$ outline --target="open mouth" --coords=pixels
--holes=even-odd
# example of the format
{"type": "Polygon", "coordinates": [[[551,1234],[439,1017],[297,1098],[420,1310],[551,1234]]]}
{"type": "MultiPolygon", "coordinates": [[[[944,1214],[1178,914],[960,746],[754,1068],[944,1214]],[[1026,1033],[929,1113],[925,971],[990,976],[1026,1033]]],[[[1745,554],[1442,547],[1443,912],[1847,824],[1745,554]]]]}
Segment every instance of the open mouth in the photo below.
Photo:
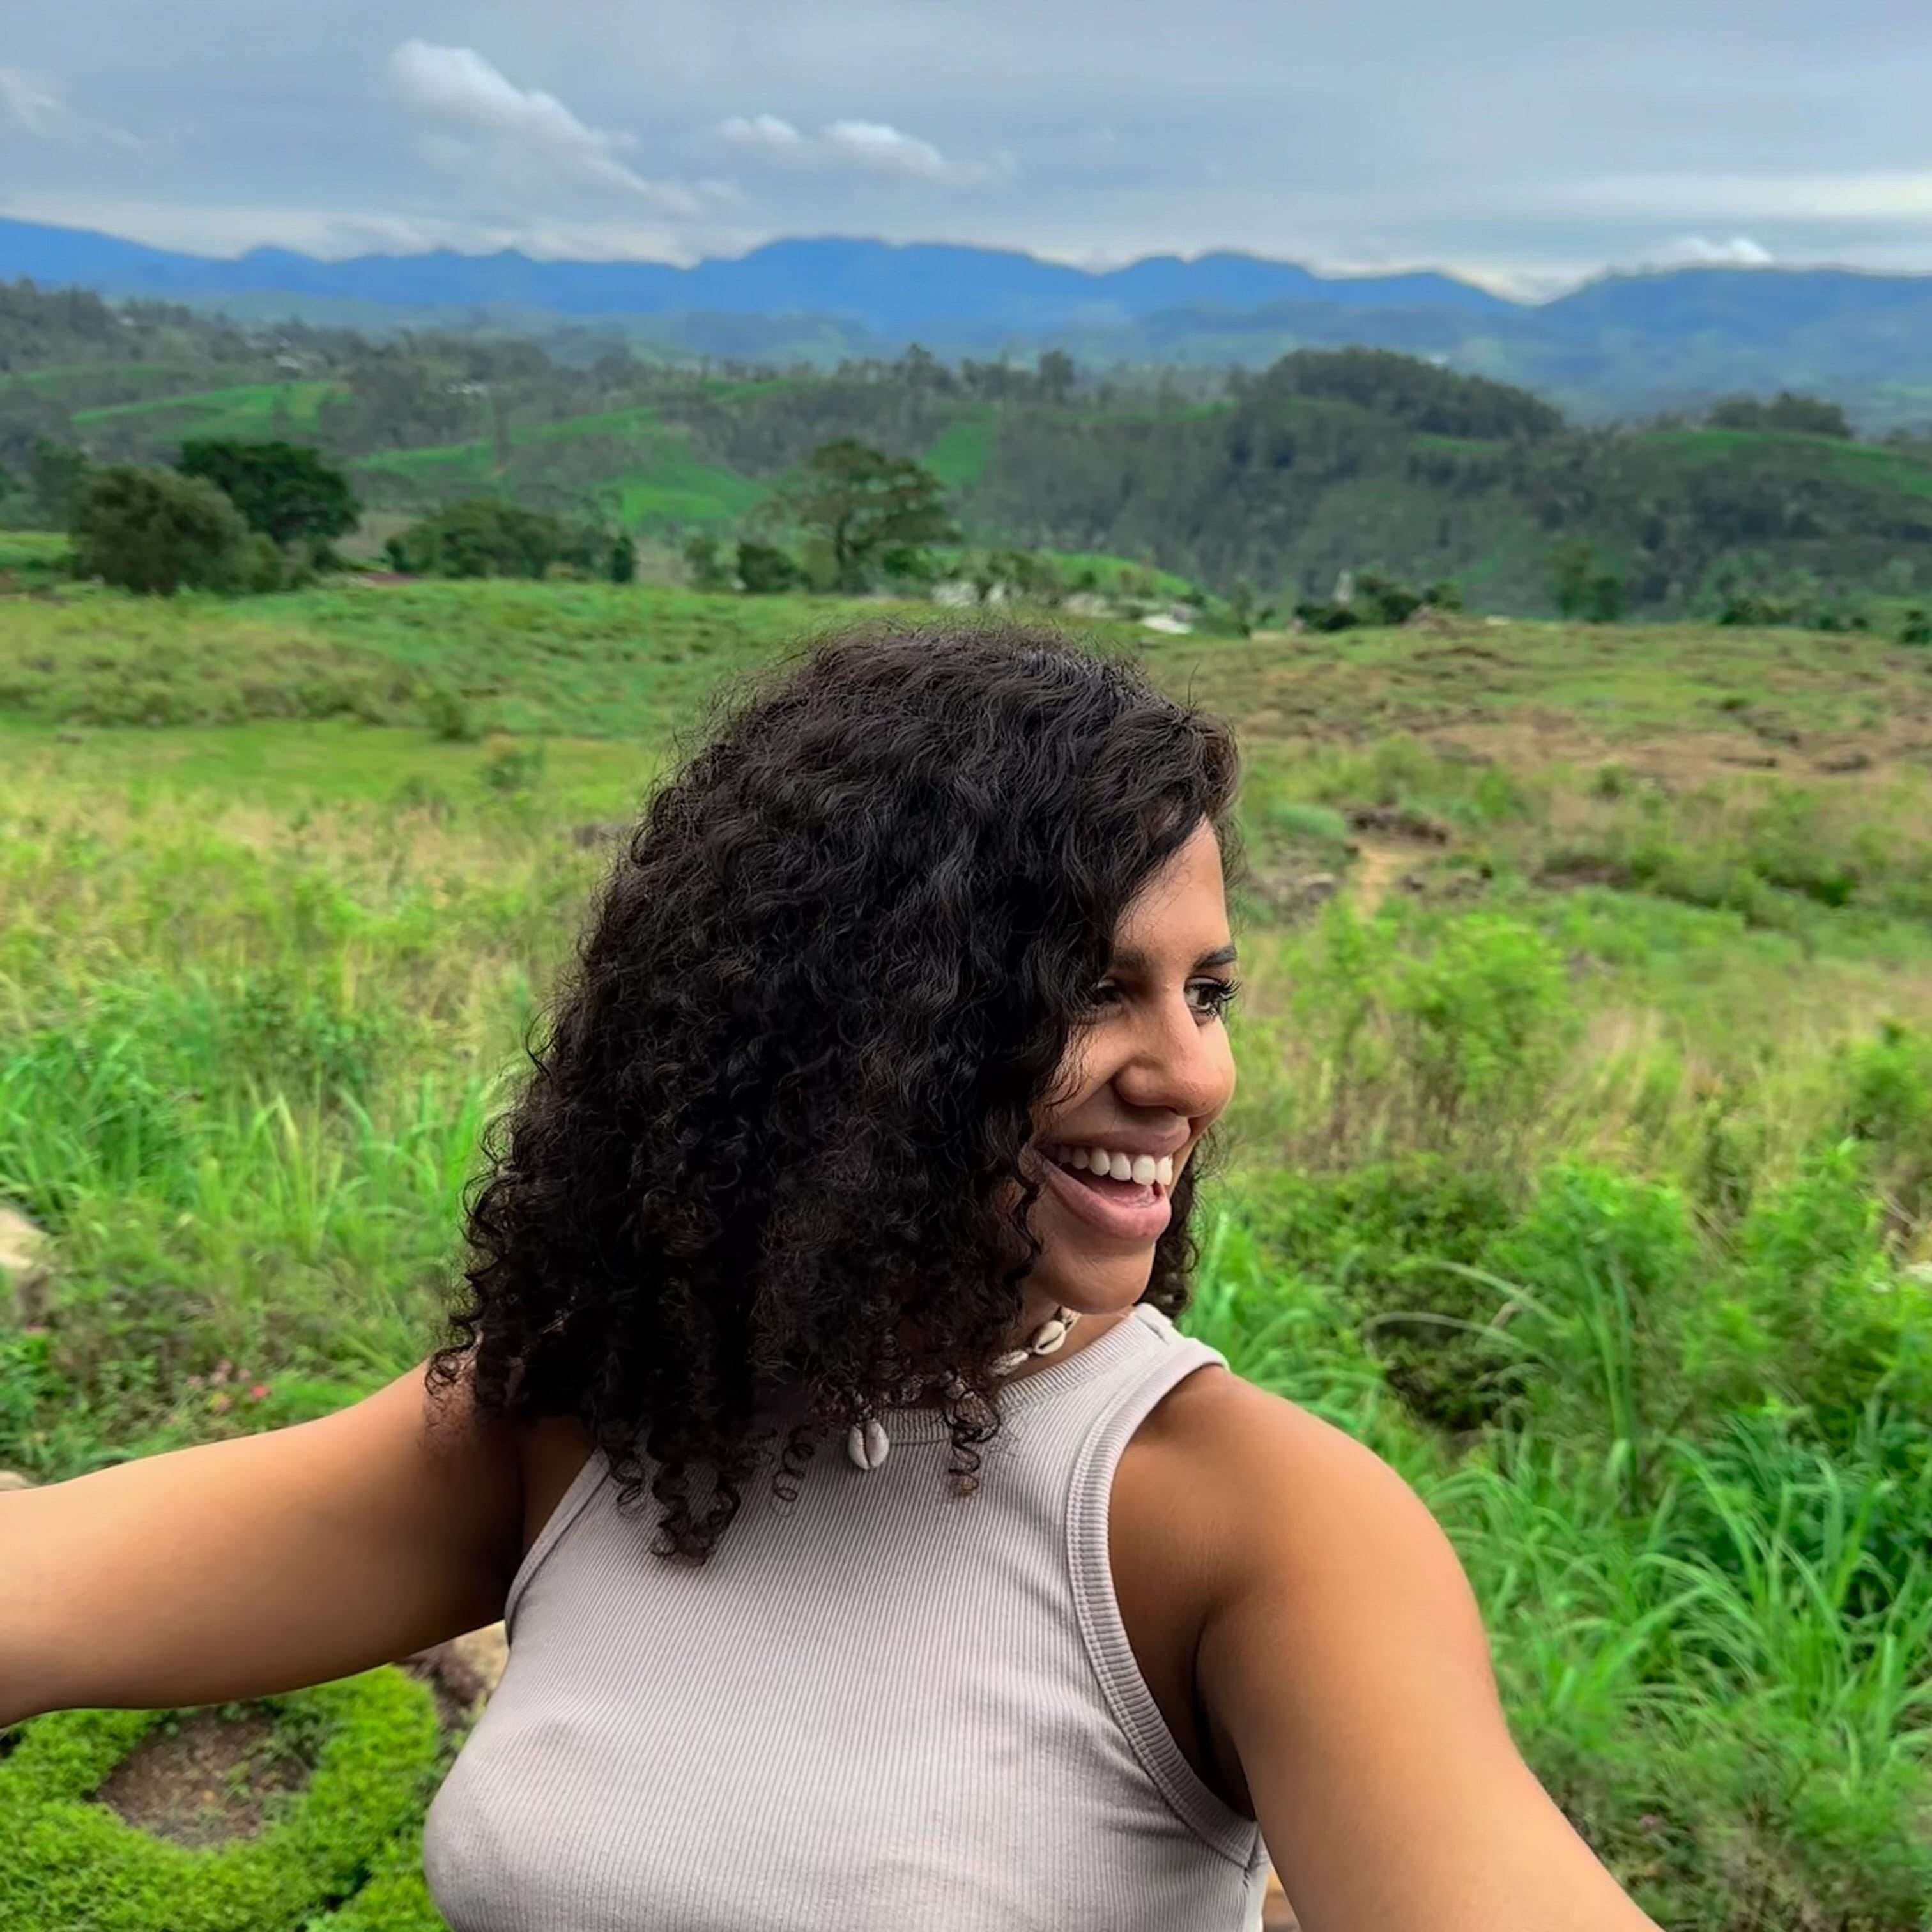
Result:
{"type": "Polygon", "coordinates": [[[1050,1169],[1055,1191],[1088,1219],[1110,1233],[1146,1239],[1156,1234],[1165,1227],[1170,1210],[1169,1196],[1174,1170],[1174,1158],[1132,1156],[1102,1148],[1043,1142],[1037,1148],[1050,1169]]]}

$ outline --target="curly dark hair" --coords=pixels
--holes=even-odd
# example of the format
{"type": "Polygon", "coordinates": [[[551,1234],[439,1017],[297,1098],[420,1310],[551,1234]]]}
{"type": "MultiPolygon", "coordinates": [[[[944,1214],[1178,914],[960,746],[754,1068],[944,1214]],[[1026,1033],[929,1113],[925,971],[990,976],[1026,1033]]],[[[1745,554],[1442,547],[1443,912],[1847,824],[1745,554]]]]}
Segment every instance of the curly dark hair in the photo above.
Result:
{"type": "MultiPolygon", "coordinates": [[[[1238,754],[1226,724],[1162,694],[1129,658],[1105,656],[1042,628],[930,626],[854,632],[805,646],[760,680],[723,692],[706,742],[654,794],[598,900],[575,961],[530,1051],[533,1070],[485,1142],[489,1166],[470,1196],[466,1297],[428,1370],[433,1391],[467,1372],[479,1412],[522,1420],[573,1414],[610,1461],[628,1508],[646,1483],[661,1504],[658,1553],[703,1561],[736,1512],[770,1401],[800,1402],[772,1482],[789,1498],[818,1442],[915,1387],[946,1416],[955,1487],[968,1490],[999,1420],[992,1364],[1023,1315],[1022,1282],[1041,1250],[1028,1216],[1041,1190],[1019,1162],[1136,892],[1204,820],[1217,831],[1230,878],[1241,863],[1232,814],[1238,754]],[[692,1472],[708,1472],[710,1494],[694,1502],[692,1472]]],[[[1178,1178],[1143,1299],[1178,1316],[1196,1256],[1187,1224],[1202,1166],[1192,1159],[1178,1178]]]]}

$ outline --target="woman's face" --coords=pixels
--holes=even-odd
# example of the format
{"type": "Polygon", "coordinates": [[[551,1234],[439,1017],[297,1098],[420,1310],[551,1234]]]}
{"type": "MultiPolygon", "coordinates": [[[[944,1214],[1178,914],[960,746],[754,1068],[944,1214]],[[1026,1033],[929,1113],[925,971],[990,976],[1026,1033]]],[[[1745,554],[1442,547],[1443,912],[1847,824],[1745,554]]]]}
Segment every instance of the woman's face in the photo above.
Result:
{"type": "Polygon", "coordinates": [[[1233,962],[1218,841],[1204,820],[1130,904],[1114,936],[1111,965],[1096,994],[1093,1017],[1072,1040],[1051,1106],[1043,1109],[1030,1156],[1044,1185],[1030,1222],[1044,1248],[1027,1280],[1030,1317],[1042,1317],[1057,1303],[1093,1316],[1124,1311],[1140,1299],[1150,1279],[1155,1241],[1168,1223],[1171,1184],[1233,1094],[1236,1072],[1222,1016],[1233,962]]]}

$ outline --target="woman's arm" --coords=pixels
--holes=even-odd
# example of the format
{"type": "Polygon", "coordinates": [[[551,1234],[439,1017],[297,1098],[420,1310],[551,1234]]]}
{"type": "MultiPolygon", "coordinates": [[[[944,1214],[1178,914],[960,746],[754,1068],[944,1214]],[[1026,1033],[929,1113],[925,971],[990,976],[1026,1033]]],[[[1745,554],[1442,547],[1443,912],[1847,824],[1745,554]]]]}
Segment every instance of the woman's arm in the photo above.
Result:
{"type": "Polygon", "coordinates": [[[1212,1408],[1222,1494],[1238,1498],[1239,1526],[1220,1544],[1235,1551],[1203,1629],[1196,1664],[1202,1696],[1236,1749],[1268,1847],[1304,1932],[1656,1932],[1569,1824],[1518,1754],[1500,1706],[1486,1639],[1472,1592],[1449,1541],[1413,1491],[1372,1452],[1302,1410],[1228,1377],[1212,1408]]]}
{"type": "Polygon", "coordinates": [[[421,1365],[364,1401],[326,1418],[277,1431],[148,1457],[42,1489],[0,1494],[0,1726],[64,1708],[160,1708],[212,1703],[291,1690],[350,1675],[480,1626],[499,1616],[519,1558],[522,1504],[518,1456],[500,1426],[478,1421],[459,1387],[429,1421],[421,1365]]]}

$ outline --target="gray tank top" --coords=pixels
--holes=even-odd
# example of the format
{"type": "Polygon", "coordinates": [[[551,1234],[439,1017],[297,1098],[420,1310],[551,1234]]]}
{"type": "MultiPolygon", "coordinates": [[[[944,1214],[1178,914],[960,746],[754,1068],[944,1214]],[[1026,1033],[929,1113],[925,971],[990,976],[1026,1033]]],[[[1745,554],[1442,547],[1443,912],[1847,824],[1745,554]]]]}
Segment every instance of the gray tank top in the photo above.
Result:
{"type": "Polygon", "coordinates": [[[650,1551],[657,1507],[646,1491],[626,1514],[604,1457],[593,1454],[530,1549],[509,1590],[508,1670],[430,1808],[424,1840],[427,1882],[455,1932],[1246,1932],[1259,1924],[1268,1864],[1257,1826],[1222,1802],[1190,1768],[1141,1676],[1119,1615],[1108,1556],[1108,1498],[1120,1452],[1155,1403],[1192,1370],[1226,1359],[1144,1303],[1083,1349],[1002,1392],[1003,1432],[985,1448],[978,1492],[956,1498],[945,1479],[950,1444],[937,1412],[889,1412],[891,1451],[879,1469],[862,1472],[831,1442],[820,1448],[788,1507],[770,1494],[769,1455],[707,1564],[670,1564],[650,1551]]]}

